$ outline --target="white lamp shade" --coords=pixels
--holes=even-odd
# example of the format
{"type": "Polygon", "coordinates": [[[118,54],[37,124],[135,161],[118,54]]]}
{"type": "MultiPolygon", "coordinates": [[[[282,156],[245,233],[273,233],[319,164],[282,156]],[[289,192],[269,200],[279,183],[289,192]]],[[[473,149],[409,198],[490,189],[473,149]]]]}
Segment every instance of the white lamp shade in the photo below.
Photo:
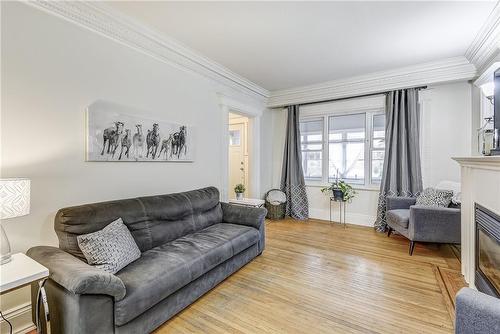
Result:
{"type": "Polygon", "coordinates": [[[0,219],[4,219],[22,216],[30,213],[30,180],[23,178],[11,178],[7,179],[0,179],[0,219]]]}

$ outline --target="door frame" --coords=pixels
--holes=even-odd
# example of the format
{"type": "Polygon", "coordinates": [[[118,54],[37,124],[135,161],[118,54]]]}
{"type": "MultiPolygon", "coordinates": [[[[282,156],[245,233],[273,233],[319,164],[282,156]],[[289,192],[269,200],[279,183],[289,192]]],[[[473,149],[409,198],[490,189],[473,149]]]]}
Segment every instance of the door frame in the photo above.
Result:
{"type": "Polygon", "coordinates": [[[254,198],[260,198],[260,123],[264,107],[261,109],[241,102],[228,97],[222,94],[218,94],[219,102],[221,109],[221,148],[222,146],[221,155],[220,192],[222,202],[228,200],[229,172],[229,113],[234,113],[248,118],[248,135],[250,140],[248,140],[249,166],[249,187],[248,196],[254,198]]]}

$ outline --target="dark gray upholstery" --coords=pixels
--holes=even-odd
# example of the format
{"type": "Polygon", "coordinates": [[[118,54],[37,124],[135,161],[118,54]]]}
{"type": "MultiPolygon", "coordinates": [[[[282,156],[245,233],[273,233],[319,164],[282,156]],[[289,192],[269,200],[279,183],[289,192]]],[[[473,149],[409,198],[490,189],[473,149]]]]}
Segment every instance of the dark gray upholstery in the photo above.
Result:
{"type": "Polygon", "coordinates": [[[445,208],[415,205],[417,199],[406,197],[387,197],[387,209],[386,214],[389,231],[388,235],[394,230],[408,238],[410,241],[410,254],[412,254],[414,242],[454,243],[461,243],[461,215],[460,208],[452,207],[445,208]]]}
{"type": "Polygon", "coordinates": [[[468,288],[463,288],[456,294],[456,310],[455,333],[458,334],[496,334],[500,333],[500,299],[492,297],[478,291],[468,288]]]}
{"type": "Polygon", "coordinates": [[[121,300],[125,296],[126,290],[122,281],[116,276],[91,266],[77,258],[55,247],[45,246],[39,246],[31,248],[27,251],[27,255],[31,257],[46,267],[50,269],[50,278],[55,282],[70,292],[76,294],[102,294],[112,296],[117,300],[121,300]]]}
{"type": "Polygon", "coordinates": [[[409,224],[410,212],[410,210],[406,209],[394,209],[396,210],[391,210],[387,211],[387,219],[390,220],[393,224],[397,224],[398,225],[402,228],[407,229],[409,224]]]}
{"type": "Polygon", "coordinates": [[[115,303],[115,324],[119,326],[123,325],[195,279],[247,248],[257,243],[259,238],[258,229],[231,224],[216,224],[198,232],[180,238],[152,249],[143,253],[140,259],[132,263],[116,274],[124,282],[127,292],[125,298],[115,303]]]}
{"type": "Polygon", "coordinates": [[[261,208],[249,208],[220,203],[218,189],[212,187],[183,193],[130,199],[85,205],[62,209],[56,214],[55,227],[60,243],[60,248],[39,246],[28,250],[29,255],[49,268],[50,274],[47,286],[53,333],[145,333],[150,332],[212,288],[263,251],[265,243],[264,236],[266,210],[261,208]],[[97,231],[121,216],[130,230],[142,253],[140,258],[113,275],[87,265],[75,240],[78,235],[97,231]]]}

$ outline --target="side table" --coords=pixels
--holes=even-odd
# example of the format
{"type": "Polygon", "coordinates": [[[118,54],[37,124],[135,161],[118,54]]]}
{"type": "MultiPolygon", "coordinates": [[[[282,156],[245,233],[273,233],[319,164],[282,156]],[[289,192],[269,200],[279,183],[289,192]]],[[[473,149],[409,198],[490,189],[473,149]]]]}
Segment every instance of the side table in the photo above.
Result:
{"type": "Polygon", "coordinates": [[[37,332],[41,334],[41,321],[38,310],[43,309],[46,328],[46,333],[50,333],[50,324],[48,304],[44,286],[45,281],[49,275],[49,270],[45,267],[23,253],[17,253],[12,255],[11,261],[0,266],[0,295],[20,288],[32,284],[30,283],[38,282],[39,289],[36,304],[36,320],[37,332]]]}
{"type": "Polygon", "coordinates": [[[237,199],[230,199],[228,202],[231,204],[239,205],[243,206],[256,207],[260,207],[264,206],[265,202],[264,200],[260,199],[246,198],[244,198],[239,200],[237,199]]]}
{"type": "Polygon", "coordinates": [[[337,202],[339,203],[340,219],[339,223],[344,225],[344,228],[346,228],[346,205],[347,201],[339,199],[333,198],[335,197],[330,197],[330,222],[334,222],[332,220],[332,204],[333,202],[337,202]]]}

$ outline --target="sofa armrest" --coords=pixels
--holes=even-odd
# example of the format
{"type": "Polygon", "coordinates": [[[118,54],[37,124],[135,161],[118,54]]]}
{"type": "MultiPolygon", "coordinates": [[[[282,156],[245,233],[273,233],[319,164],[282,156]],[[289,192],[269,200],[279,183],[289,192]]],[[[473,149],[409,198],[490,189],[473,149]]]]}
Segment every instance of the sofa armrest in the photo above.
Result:
{"type": "Polygon", "coordinates": [[[237,205],[233,205],[228,203],[221,203],[222,208],[223,212],[223,221],[229,223],[244,225],[253,227],[259,229],[262,224],[264,224],[265,217],[267,213],[267,209],[263,208],[256,208],[237,205]]]}
{"type": "Polygon", "coordinates": [[[500,300],[485,294],[469,288],[463,288],[456,294],[456,310],[455,333],[458,334],[489,334],[500,333],[500,300]]]}
{"type": "Polygon", "coordinates": [[[391,210],[400,209],[408,209],[413,205],[416,203],[416,198],[412,197],[404,197],[392,196],[388,196],[386,199],[386,209],[387,211],[391,210]]]}
{"type": "Polygon", "coordinates": [[[125,287],[121,279],[114,275],[91,266],[59,248],[47,246],[38,246],[32,248],[27,251],[27,255],[45,266],[49,269],[49,278],[74,294],[95,294],[108,295],[113,297],[117,300],[122,300],[126,293],[125,287]]]}
{"type": "Polygon", "coordinates": [[[260,234],[258,245],[259,253],[262,253],[265,247],[265,218],[267,213],[267,209],[263,208],[255,208],[229,204],[230,203],[220,203],[223,211],[223,222],[248,226],[256,228],[259,232],[259,236],[260,234]]]}
{"type": "Polygon", "coordinates": [[[460,209],[454,208],[433,207],[425,206],[415,205],[410,207],[409,232],[409,240],[426,242],[449,243],[461,243],[461,214],[460,209]]]}

